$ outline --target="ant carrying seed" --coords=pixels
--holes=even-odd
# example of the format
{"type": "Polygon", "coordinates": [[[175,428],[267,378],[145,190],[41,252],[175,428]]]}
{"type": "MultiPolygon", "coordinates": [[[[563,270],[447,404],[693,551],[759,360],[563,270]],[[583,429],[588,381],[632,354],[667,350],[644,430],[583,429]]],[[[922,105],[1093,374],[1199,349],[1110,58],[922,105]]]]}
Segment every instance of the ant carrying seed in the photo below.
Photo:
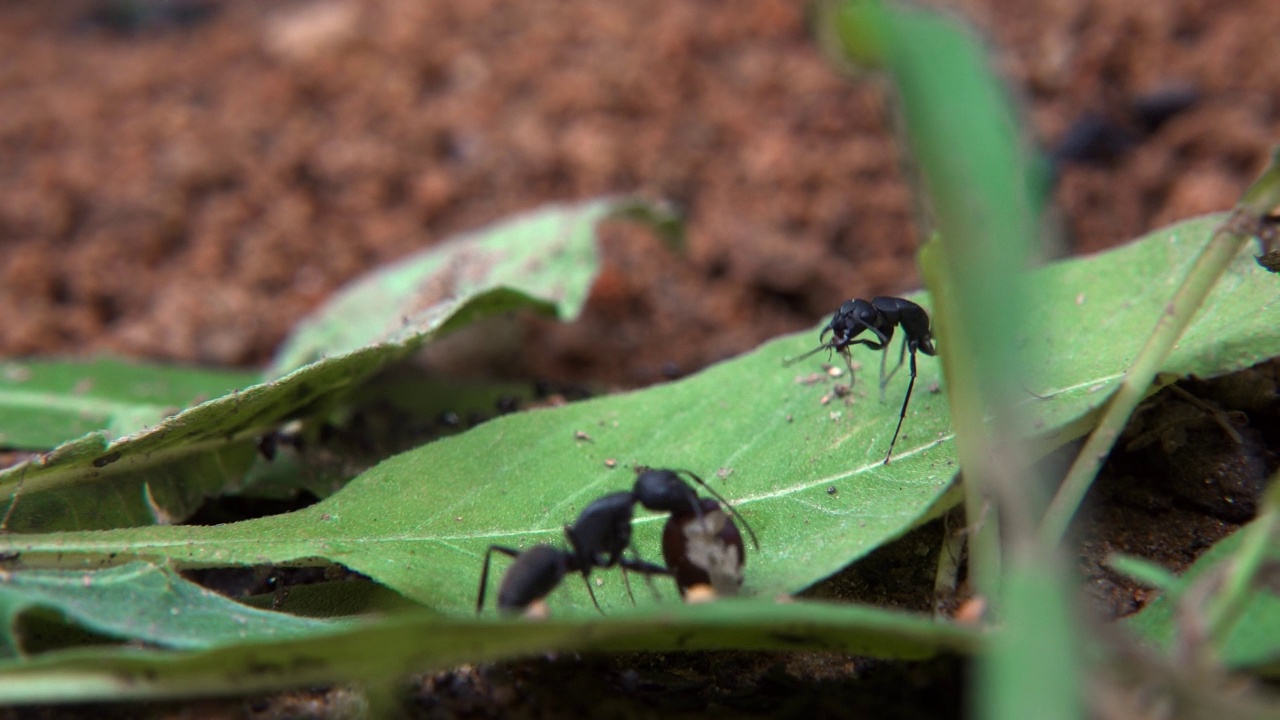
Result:
{"type": "Polygon", "coordinates": [[[626,571],[639,572],[647,577],[672,574],[668,568],[646,562],[639,557],[627,558],[623,555],[631,545],[631,524],[637,503],[647,509],[705,522],[704,504],[711,501],[718,513],[721,503],[747,528],[757,549],[758,540],[746,521],[731,506],[697,475],[689,471],[657,470],[638,466],[637,478],[632,490],[609,494],[590,503],[581,512],[573,525],[565,527],[564,532],[571,549],[567,552],[543,544],[524,552],[501,546],[490,546],[485,554],[477,603],[477,613],[483,608],[490,562],[493,551],[516,558],[516,563],[506,572],[500,589],[499,608],[507,610],[522,609],[553,590],[569,571],[581,573],[596,610],[602,612],[589,580],[593,568],[621,567],[628,594],[634,601],[626,571]],[[682,472],[715,496],[715,501],[703,499],[681,478],[682,472]]]}
{"type": "Polygon", "coordinates": [[[850,349],[853,345],[862,344],[873,350],[882,351],[881,362],[880,390],[882,402],[887,384],[901,367],[906,353],[910,350],[910,380],[900,412],[900,417],[884,461],[888,464],[902,425],[917,375],[916,355],[918,351],[930,356],[937,355],[932,340],[929,315],[921,306],[903,298],[878,296],[869,301],[853,299],[844,302],[821,332],[819,346],[808,352],[785,361],[784,365],[789,366],[822,350],[838,352],[845,360],[850,372],[850,389],[853,384],[853,364],[850,349]],[[886,374],[887,347],[899,325],[902,329],[904,337],[898,362],[894,369],[886,374]],[[854,339],[865,330],[869,330],[877,339],[854,339]],[[831,340],[826,340],[827,332],[832,334],[831,340]]]}

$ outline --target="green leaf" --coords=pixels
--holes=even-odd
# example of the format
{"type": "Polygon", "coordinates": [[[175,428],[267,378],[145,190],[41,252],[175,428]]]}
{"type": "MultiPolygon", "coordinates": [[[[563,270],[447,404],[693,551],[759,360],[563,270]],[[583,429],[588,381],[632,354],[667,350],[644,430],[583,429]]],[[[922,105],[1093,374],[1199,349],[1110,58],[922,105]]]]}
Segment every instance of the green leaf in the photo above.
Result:
{"type": "Polygon", "coordinates": [[[256,453],[254,440],[192,429],[208,416],[190,411],[170,418],[154,428],[112,442],[100,431],[63,445],[35,459],[0,472],[0,495],[9,501],[3,505],[8,530],[23,532],[122,527],[179,522],[190,516],[208,497],[217,496],[236,484],[256,453]]]}
{"type": "MultiPolygon", "coordinates": [[[[1224,539],[1206,552],[1161,595],[1123,623],[1143,638],[1168,652],[1172,651],[1183,629],[1182,624],[1190,620],[1207,624],[1206,608],[1194,608],[1192,613],[1180,613],[1176,599],[1188,597],[1187,588],[1213,574],[1221,575],[1239,550],[1244,531],[1249,525],[1224,539]]],[[[1280,674],[1280,587],[1272,580],[1270,585],[1263,583],[1254,590],[1242,613],[1219,650],[1218,659],[1229,668],[1240,669],[1247,668],[1270,675],[1280,674]]],[[[1266,551],[1264,562],[1271,569],[1265,573],[1273,577],[1280,564],[1280,545],[1272,544],[1266,551]]],[[[1187,628],[1194,637],[1204,633],[1205,627],[1187,628]]]]}
{"type": "Polygon", "coordinates": [[[728,601],[696,606],[669,605],[641,614],[633,610],[610,617],[536,622],[517,620],[483,621],[414,615],[393,617],[302,638],[232,645],[203,652],[166,652],[125,649],[90,649],[54,653],[19,663],[0,663],[0,703],[112,700],[254,692],[283,687],[346,681],[382,681],[403,673],[451,667],[464,662],[483,662],[549,650],[568,652],[726,648],[784,650],[814,649],[876,657],[918,659],[943,651],[973,652],[983,639],[977,632],[898,612],[872,608],[811,603],[776,604],[764,601],[728,601]]]}
{"type": "MultiPolygon", "coordinates": [[[[916,393],[892,464],[880,464],[893,430],[907,379],[900,371],[881,404],[873,380],[863,377],[849,402],[836,397],[818,358],[787,369],[781,362],[817,344],[815,332],[776,341],[679,382],[637,392],[499,418],[463,434],[388,459],[322,503],[298,512],[220,527],[168,527],[48,536],[9,536],[24,565],[103,563],[131,557],[172,558],[183,564],[204,565],[331,561],[353,568],[421,603],[446,612],[469,613],[474,602],[481,558],[490,543],[524,548],[538,542],[562,542],[562,527],[596,496],[630,487],[634,477],[626,469],[607,469],[606,462],[685,468],[701,473],[737,506],[762,539],[760,552],[749,551],[745,592],[769,597],[807,587],[953,504],[954,453],[944,396],[928,389],[942,378],[933,359],[921,358],[916,393]]],[[[1143,334],[1097,331],[1148,323],[1163,307],[1160,294],[1133,290],[1163,285],[1199,248],[1212,221],[1199,220],[1157,233],[1130,247],[1037,270],[1034,281],[1041,290],[1039,316],[1058,318],[1025,343],[1027,351],[1047,349],[1044,376],[1053,380],[1051,400],[1027,397],[1036,432],[1051,433],[1091,412],[1105,397],[1087,390],[1115,379],[1143,334]],[[1073,363],[1079,347],[1089,347],[1089,360],[1073,363]]],[[[1280,292],[1245,252],[1238,262],[1236,281],[1221,286],[1170,362],[1207,378],[1280,353],[1280,337],[1263,329],[1266,307],[1280,303],[1280,292]],[[1239,349],[1231,354],[1215,349],[1223,342],[1239,349]]],[[[654,560],[662,518],[639,513],[635,547],[654,560]]],[[[628,606],[619,572],[594,574],[607,610],[628,606]]],[[[567,581],[552,600],[556,607],[594,613],[581,583],[567,581]]]]}
{"type": "Polygon", "coordinates": [[[141,363],[108,358],[88,361],[70,360],[7,361],[0,364],[0,446],[34,450],[48,449],[93,431],[103,430],[107,437],[119,437],[159,423],[165,418],[187,407],[258,382],[258,373],[210,370],[141,363]]]}
{"type": "MultiPolygon", "coordinates": [[[[923,392],[897,461],[886,467],[881,462],[897,407],[861,397],[852,407],[837,400],[822,405],[831,379],[810,386],[796,382],[796,372],[780,367],[801,341],[774,343],[742,360],[717,366],[684,381],[633,393],[498,418],[460,436],[444,439],[384,461],[323,502],[295,513],[218,527],[178,527],[10,538],[25,562],[43,563],[55,545],[66,561],[81,551],[103,557],[113,552],[174,558],[185,564],[248,564],[324,558],[347,565],[428,606],[456,613],[473,612],[481,556],[488,544],[521,545],[561,541],[563,525],[595,497],[631,486],[635,478],[627,468],[607,469],[606,460],[694,469],[733,501],[762,538],[763,550],[750,556],[747,591],[769,595],[802,588],[913,526],[948,487],[954,470],[950,460],[942,396],[923,392]],[[735,392],[746,381],[752,392],[735,392]]],[[[601,573],[601,600],[616,609],[628,604],[619,573],[601,573]]],[[[554,602],[594,614],[581,583],[566,583],[554,602]]],[[[638,548],[655,548],[660,517],[637,518],[638,548]]],[[[922,368],[925,383],[938,380],[937,366],[922,368]]]]}
{"type": "MultiPolygon", "coordinates": [[[[1101,254],[1059,262],[1034,274],[1035,308],[1027,315],[1031,326],[1018,345],[1029,367],[1038,369],[1034,387],[1028,387],[1024,402],[1031,407],[1034,426],[1028,434],[1045,436],[1054,447],[1088,431],[1090,414],[1102,405],[1131,362],[1206,241],[1225,215],[1216,214],[1185,221],[1152,233],[1132,243],[1101,254]]],[[[1242,250],[1161,368],[1169,376],[1211,377],[1241,370],[1280,354],[1280,337],[1272,317],[1280,305],[1280,288],[1250,263],[1251,255],[1242,250]]]]}
{"type": "Polygon", "coordinates": [[[313,451],[321,444],[319,433],[308,427],[300,434],[307,451],[297,452],[294,448],[280,447],[271,459],[258,455],[247,473],[241,495],[264,498],[292,498],[303,488],[319,498],[327,497],[342,487],[359,472],[379,460],[422,443],[426,439],[460,433],[472,418],[491,419],[504,405],[524,403],[532,398],[532,383],[461,380],[426,374],[411,362],[393,366],[364,383],[357,397],[351,398],[351,408],[364,411],[356,443],[344,442],[340,436],[325,439],[321,453],[313,451]],[[440,418],[452,415],[457,423],[456,427],[440,418]]]}
{"type": "Polygon", "coordinates": [[[23,650],[20,618],[37,610],[56,613],[65,621],[103,635],[177,649],[202,649],[253,639],[275,639],[300,636],[335,627],[332,623],[247,607],[187,581],[170,568],[137,562],[113,568],[94,571],[39,570],[9,573],[0,578],[0,610],[3,614],[3,635],[0,639],[0,654],[11,657],[23,650]]]}
{"type": "Polygon", "coordinates": [[[25,532],[122,527],[182,521],[206,498],[241,480],[254,455],[255,440],[287,420],[319,414],[381,370],[405,358],[435,336],[484,317],[531,306],[571,319],[580,311],[596,270],[593,226],[611,213],[644,214],[635,200],[605,199],[540,210],[432,249],[351,289],[315,318],[291,341],[272,371],[284,372],[303,357],[325,352],[333,355],[295,370],[278,379],[211,400],[173,416],[154,426],[117,439],[97,432],[61,446],[37,460],[0,472],[0,497],[8,497],[8,529],[25,532]]]}

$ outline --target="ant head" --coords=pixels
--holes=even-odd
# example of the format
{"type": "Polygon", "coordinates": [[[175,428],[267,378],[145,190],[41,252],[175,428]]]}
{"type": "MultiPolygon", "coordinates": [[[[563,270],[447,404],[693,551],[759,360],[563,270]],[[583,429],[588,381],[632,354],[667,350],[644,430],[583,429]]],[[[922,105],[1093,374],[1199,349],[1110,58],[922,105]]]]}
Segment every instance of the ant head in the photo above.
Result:
{"type": "MultiPolygon", "coordinates": [[[[679,513],[697,510],[697,494],[680,476],[677,471],[666,469],[653,469],[638,465],[637,470],[638,475],[632,491],[635,500],[649,510],[664,512],[679,513]]],[[[701,484],[705,485],[695,474],[687,473],[701,484]]]]}
{"type": "Polygon", "coordinates": [[[833,335],[830,345],[831,349],[840,350],[849,346],[850,342],[867,328],[879,327],[883,324],[880,311],[875,308],[870,302],[860,299],[852,299],[844,302],[833,316],[827,328],[833,335]]]}
{"type": "Polygon", "coordinates": [[[916,349],[925,354],[931,356],[936,356],[936,349],[933,343],[933,339],[931,333],[924,336],[914,339],[913,343],[916,349]]]}
{"type": "Polygon", "coordinates": [[[705,503],[709,502],[718,503],[743,525],[751,537],[754,546],[759,549],[758,539],[748,523],[728,501],[698,475],[689,470],[655,470],[640,465],[636,470],[639,474],[633,492],[635,499],[648,509],[663,512],[668,512],[675,516],[690,513],[700,517],[705,503]],[[694,490],[680,476],[686,476],[707,491],[714,499],[699,498],[694,490]]]}

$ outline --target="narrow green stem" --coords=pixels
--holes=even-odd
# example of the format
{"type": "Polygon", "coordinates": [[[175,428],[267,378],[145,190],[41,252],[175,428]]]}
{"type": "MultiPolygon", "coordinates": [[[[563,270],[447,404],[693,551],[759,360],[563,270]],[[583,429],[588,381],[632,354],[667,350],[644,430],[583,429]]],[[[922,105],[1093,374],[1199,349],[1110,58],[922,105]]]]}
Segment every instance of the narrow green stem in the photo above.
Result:
{"type": "Polygon", "coordinates": [[[934,295],[934,324],[938,338],[938,348],[946,381],[961,466],[966,470],[963,481],[966,531],[969,553],[969,580],[977,594],[994,604],[998,601],[1001,576],[999,514],[983,480],[985,449],[990,445],[984,416],[973,353],[968,344],[971,336],[959,330],[962,321],[956,315],[955,287],[947,256],[949,248],[947,244],[936,238],[926,243],[919,256],[920,266],[926,285],[934,295]]]}
{"type": "Polygon", "coordinates": [[[1107,454],[1170,352],[1217,281],[1247,241],[1263,229],[1263,217],[1280,203],[1280,147],[1273,152],[1271,165],[1246,193],[1240,204],[1214,233],[1184,282],[1159,319],[1153,332],[1106,408],[1098,426],[1086,442],[1046,512],[1040,528],[1040,538],[1047,548],[1056,546],[1061,540],[1107,454]]]}

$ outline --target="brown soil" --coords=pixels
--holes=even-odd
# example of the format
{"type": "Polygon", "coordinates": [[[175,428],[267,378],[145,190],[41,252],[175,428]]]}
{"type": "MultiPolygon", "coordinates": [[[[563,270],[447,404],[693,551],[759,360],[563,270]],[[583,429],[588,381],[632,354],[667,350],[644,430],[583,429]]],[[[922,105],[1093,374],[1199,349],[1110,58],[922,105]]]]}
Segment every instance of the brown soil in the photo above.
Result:
{"type": "MultiPolygon", "coordinates": [[[[525,374],[559,381],[638,386],[739,353],[778,333],[810,326],[844,300],[916,288],[910,190],[903,178],[880,83],[840,77],[813,47],[801,3],[788,0],[734,2],[315,0],[257,3],[240,0],[13,0],[0,5],[0,235],[0,356],[110,352],[155,359],[222,365],[261,365],[292,325],[344,281],[450,235],[543,203],[623,192],[672,199],[688,214],[689,250],[678,256],[635,229],[610,228],[604,269],[582,322],[532,333],[525,374]]],[[[1063,161],[1056,197],[1065,245],[1070,252],[1097,251],[1183,217],[1228,207],[1259,170],[1280,129],[1280,16],[1271,0],[1092,1],[953,2],[997,42],[999,66],[1022,91],[1035,132],[1063,161]],[[1194,105],[1167,118],[1152,107],[1192,99],[1194,105]]],[[[943,689],[953,713],[960,707],[957,663],[892,668],[892,679],[876,684],[861,664],[778,658],[729,664],[753,669],[718,678],[705,660],[678,662],[679,682],[654,659],[534,662],[424,679],[416,712],[427,717],[536,707],[547,686],[590,684],[596,677],[635,714],[671,713],[671,696],[688,694],[691,706],[748,714],[802,708],[732,700],[747,681],[793,696],[821,691],[847,708],[894,702],[886,687],[943,689]],[[661,703],[645,695],[649,687],[667,688],[661,703]]],[[[1091,534],[1085,564],[1100,601],[1122,615],[1143,599],[1098,566],[1102,552],[1132,544],[1163,547],[1147,554],[1181,564],[1246,516],[1193,492],[1152,510],[1161,488],[1134,499],[1142,483],[1121,482],[1097,494],[1093,532],[1113,527],[1127,542],[1091,534]],[[1192,513],[1198,522],[1171,522],[1164,510],[1192,513]]],[[[200,717],[302,713],[327,701],[321,696],[184,707],[200,717]]],[[[1264,470],[1274,468],[1272,431],[1242,431],[1264,470]]],[[[1179,417],[1157,423],[1134,452],[1167,444],[1161,427],[1199,422],[1179,417]]],[[[1221,430],[1196,425],[1189,440],[1221,448],[1221,430]]],[[[917,704],[907,715],[937,717],[939,709],[917,704]]],[[[1118,478],[1150,462],[1111,466],[1118,478]]]]}

